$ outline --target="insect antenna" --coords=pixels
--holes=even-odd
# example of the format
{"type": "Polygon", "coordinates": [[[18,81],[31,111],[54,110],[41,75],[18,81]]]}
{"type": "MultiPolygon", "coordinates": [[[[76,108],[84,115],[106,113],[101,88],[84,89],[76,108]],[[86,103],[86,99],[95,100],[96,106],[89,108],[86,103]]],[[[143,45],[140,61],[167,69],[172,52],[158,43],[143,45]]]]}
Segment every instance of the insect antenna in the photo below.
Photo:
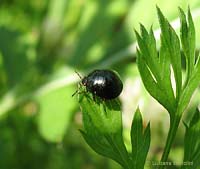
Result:
{"type": "MultiPolygon", "coordinates": [[[[81,93],[79,90],[81,82],[79,83],[78,84],[78,88],[72,95],[72,97],[76,95],[78,92],[78,94],[81,93]]],[[[82,81],[83,77],[79,74],[79,72],[75,70],[75,72],[82,81]]]]}
{"type": "Polygon", "coordinates": [[[79,74],[79,72],[75,70],[75,72],[79,77],[82,81],[83,77],[79,74]]]}

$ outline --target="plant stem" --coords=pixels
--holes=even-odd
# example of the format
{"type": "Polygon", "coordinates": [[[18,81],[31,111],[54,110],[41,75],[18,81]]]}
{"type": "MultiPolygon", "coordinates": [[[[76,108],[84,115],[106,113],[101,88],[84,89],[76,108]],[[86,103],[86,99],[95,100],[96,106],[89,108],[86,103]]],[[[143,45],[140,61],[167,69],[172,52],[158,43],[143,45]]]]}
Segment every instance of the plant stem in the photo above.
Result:
{"type": "Polygon", "coordinates": [[[161,165],[159,165],[158,169],[164,169],[165,167],[165,165],[162,165],[162,163],[166,162],[168,158],[169,153],[173,142],[176,135],[176,134],[179,124],[181,117],[180,115],[176,115],[172,122],[171,121],[169,132],[167,138],[167,140],[165,146],[164,151],[162,155],[161,162],[161,165]]]}

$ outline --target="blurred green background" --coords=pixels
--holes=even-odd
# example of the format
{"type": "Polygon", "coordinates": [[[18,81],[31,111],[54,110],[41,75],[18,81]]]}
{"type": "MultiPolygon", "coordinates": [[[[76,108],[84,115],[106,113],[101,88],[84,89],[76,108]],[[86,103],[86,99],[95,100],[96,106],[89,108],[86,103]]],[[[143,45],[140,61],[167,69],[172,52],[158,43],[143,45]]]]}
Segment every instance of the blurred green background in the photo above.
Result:
{"type": "MultiPolygon", "coordinates": [[[[136,67],[135,40],[134,29],[139,29],[139,23],[144,24],[148,29],[152,24],[159,42],[159,27],[156,14],[156,4],[160,7],[166,17],[172,22],[179,32],[178,7],[182,7],[186,11],[189,4],[194,18],[197,33],[197,53],[200,46],[200,0],[194,0],[98,0],[0,0],[0,169],[116,169],[120,169],[119,165],[112,161],[98,155],[87,146],[77,129],[82,128],[81,115],[76,97],[71,97],[77,86],[78,77],[73,70],[79,71],[83,76],[95,68],[106,68],[118,70],[124,83],[124,90],[120,97],[123,106],[124,138],[128,149],[130,150],[130,142],[129,131],[133,114],[139,104],[146,124],[150,119],[151,123],[152,141],[148,157],[148,161],[159,160],[164,145],[169,125],[169,117],[165,110],[147,94],[142,84],[136,67]]],[[[184,127],[181,123],[173,149],[168,160],[181,162],[183,155],[183,147],[184,127]]],[[[188,121],[195,108],[199,104],[200,94],[199,89],[195,94],[183,120],[188,121]]],[[[155,168],[147,163],[146,168],[155,168]]]]}

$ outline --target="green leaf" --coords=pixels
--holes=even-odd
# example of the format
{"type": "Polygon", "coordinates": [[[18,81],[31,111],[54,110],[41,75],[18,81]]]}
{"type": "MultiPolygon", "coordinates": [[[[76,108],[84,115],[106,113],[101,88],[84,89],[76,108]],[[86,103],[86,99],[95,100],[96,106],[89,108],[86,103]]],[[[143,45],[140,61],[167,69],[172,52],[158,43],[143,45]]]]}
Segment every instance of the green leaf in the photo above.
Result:
{"type": "Polygon", "coordinates": [[[179,9],[180,13],[181,25],[180,34],[182,46],[186,60],[186,69],[187,75],[185,83],[185,85],[187,84],[190,77],[194,68],[195,58],[195,29],[191,13],[189,7],[188,10],[188,14],[187,19],[182,9],[180,7],[179,9]]]}
{"type": "Polygon", "coordinates": [[[167,51],[166,53],[167,44],[166,46],[165,41],[162,35],[161,36],[161,44],[159,56],[159,62],[161,69],[160,68],[161,76],[161,80],[162,84],[166,87],[165,88],[168,92],[167,91],[169,99],[170,100],[174,100],[175,103],[175,99],[173,90],[171,82],[171,74],[170,65],[171,65],[169,53],[167,51]]]}
{"type": "MultiPolygon", "coordinates": [[[[97,153],[104,156],[112,159],[117,162],[121,165],[123,166],[125,165],[124,163],[119,156],[115,151],[114,152],[111,146],[110,146],[108,142],[105,138],[101,133],[98,133],[98,135],[97,134],[95,138],[93,135],[89,135],[89,134],[83,131],[81,131],[81,133],[83,137],[89,146],[97,153]]],[[[93,128],[95,133],[97,133],[95,130],[95,128],[93,128]]]]}
{"type": "Polygon", "coordinates": [[[183,166],[182,169],[196,169],[200,164],[200,129],[200,113],[198,108],[193,116],[193,117],[188,126],[185,123],[186,130],[184,142],[184,162],[188,161],[193,163],[192,164],[192,165],[187,166],[183,166]]]}
{"type": "Polygon", "coordinates": [[[145,162],[149,148],[150,144],[150,122],[143,133],[143,122],[141,114],[138,108],[135,113],[134,118],[132,123],[131,132],[132,153],[133,165],[135,169],[143,169],[144,167],[145,162]]]}
{"type": "Polygon", "coordinates": [[[171,62],[173,70],[176,83],[176,95],[177,101],[179,98],[181,93],[182,85],[182,80],[181,63],[180,45],[179,39],[176,33],[167,20],[164,16],[159,8],[157,6],[157,11],[159,19],[159,21],[162,33],[162,41],[166,46],[167,47],[165,52],[167,52],[170,57],[171,62]]]}
{"type": "Polygon", "coordinates": [[[73,114],[73,110],[75,107],[75,99],[72,99],[71,95],[74,91],[74,87],[72,86],[69,86],[61,88],[53,91],[51,91],[41,96],[36,98],[36,99],[40,105],[40,108],[38,117],[37,122],[38,120],[38,126],[40,134],[48,141],[57,142],[61,141],[70,123],[73,114]]]}
{"type": "Polygon", "coordinates": [[[153,33],[151,30],[151,34],[148,34],[147,30],[145,29],[143,25],[140,25],[141,31],[141,38],[137,32],[136,31],[136,35],[141,52],[141,56],[143,57],[146,62],[146,63],[151,71],[157,82],[160,82],[160,68],[158,63],[158,59],[156,47],[155,39],[153,35],[153,33]]]}
{"type": "MultiPolygon", "coordinates": [[[[120,104],[118,100],[109,100],[105,102],[102,103],[101,99],[97,97],[95,97],[95,102],[91,95],[84,93],[80,99],[79,98],[79,102],[81,106],[83,114],[86,113],[88,114],[96,128],[102,133],[108,134],[111,133],[115,133],[122,129],[122,120],[120,108],[120,104]]],[[[87,123],[83,123],[86,124],[87,126],[87,123]]]]}
{"type": "Polygon", "coordinates": [[[175,102],[174,92],[171,83],[171,78],[170,63],[171,65],[170,53],[166,51],[169,48],[163,36],[161,36],[161,50],[159,56],[156,47],[156,43],[154,35],[152,29],[151,29],[149,33],[147,31],[142,24],[141,26],[140,24],[141,30],[141,36],[139,35],[137,31],[135,31],[136,36],[138,41],[138,45],[140,49],[138,53],[138,67],[144,84],[146,88],[153,97],[157,99],[157,101],[163,105],[170,113],[174,113],[175,112],[176,100],[175,102]]]}
{"type": "MultiPolygon", "coordinates": [[[[170,112],[175,112],[175,104],[173,99],[169,99],[172,97],[167,97],[170,92],[166,92],[168,90],[163,88],[165,87],[160,85],[154,80],[154,78],[148,67],[139,50],[138,49],[138,54],[137,63],[140,74],[144,85],[146,89],[151,95],[153,97],[161,104],[170,112]]],[[[170,88],[169,90],[170,91],[170,88]]]]}
{"type": "Polygon", "coordinates": [[[85,140],[92,149],[99,154],[111,158],[117,162],[125,168],[130,169],[131,161],[123,141],[122,132],[122,120],[119,101],[118,100],[104,101],[97,97],[93,99],[91,94],[82,91],[83,93],[79,95],[79,101],[83,115],[83,120],[84,130],[81,132],[85,140]]]}
{"type": "Polygon", "coordinates": [[[195,90],[200,84],[200,54],[198,57],[198,60],[190,77],[188,83],[184,89],[180,98],[180,100],[178,104],[178,111],[177,109],[178,113],[179,113],[183,112],[187,106],[188,105],[193,93],[195,90]]]}

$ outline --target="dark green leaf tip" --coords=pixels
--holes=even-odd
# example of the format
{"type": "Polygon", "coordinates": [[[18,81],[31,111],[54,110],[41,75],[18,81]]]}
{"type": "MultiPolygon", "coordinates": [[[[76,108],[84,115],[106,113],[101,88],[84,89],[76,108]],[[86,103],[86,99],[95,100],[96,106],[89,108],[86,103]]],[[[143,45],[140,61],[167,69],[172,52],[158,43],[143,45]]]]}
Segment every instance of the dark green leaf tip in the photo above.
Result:
{"type": "Polygon", "coordinates": [[[138,107],[137,109],[134,116],[131,129],[131,137],[132,149],[132,153],[131,153],[134,164],[134,167],[135,169],[140,168],[144,168],[145,161],[146,159],[150,144],[150,124],[149,122],[145,130],[143,130],[143,122],[141,113],[138,107]]]}

